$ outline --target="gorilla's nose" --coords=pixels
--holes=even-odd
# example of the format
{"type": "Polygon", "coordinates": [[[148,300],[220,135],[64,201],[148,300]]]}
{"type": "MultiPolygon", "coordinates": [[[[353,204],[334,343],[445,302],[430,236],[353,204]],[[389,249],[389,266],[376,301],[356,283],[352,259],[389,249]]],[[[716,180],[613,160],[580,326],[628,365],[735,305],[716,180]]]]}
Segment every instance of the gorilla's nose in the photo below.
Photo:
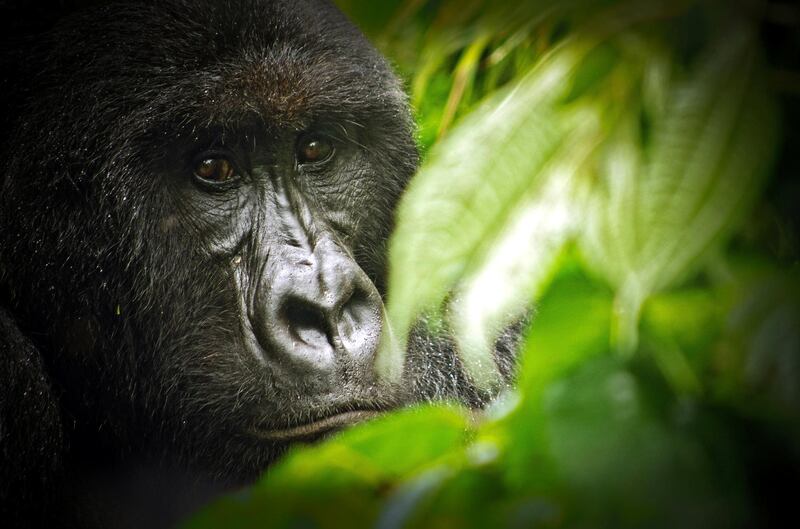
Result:
{"type": "Polygon", "coordinates": [[[352,258],[331,241],[325,241],[318,244],[311,255],[300,256],[290,253],[284,262],[278,265],[277,276],[272,279],[267,297],[265,318],[268,337],[278,355],[285,356],[291,363],[309,368],[313,371],[333,371],[337,361],[362,369],[370,367],[380,341],[382,322],[382,302],[379,294],[370,279],[352,258]]]}

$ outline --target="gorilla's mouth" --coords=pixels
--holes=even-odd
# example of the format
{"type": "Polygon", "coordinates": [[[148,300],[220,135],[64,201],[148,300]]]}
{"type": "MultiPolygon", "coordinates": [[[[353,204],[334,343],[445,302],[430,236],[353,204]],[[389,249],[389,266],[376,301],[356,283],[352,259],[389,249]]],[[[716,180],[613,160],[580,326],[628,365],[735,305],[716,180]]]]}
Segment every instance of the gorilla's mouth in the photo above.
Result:
{"type": "Polygon", "coordinates": [[[383,412],[375,410],[357,410],[355,411],[349,411],[328,416],[309,423],[303,424],[282,429],[275,429],[258,432],[258,436],[263,439],[275,442],[284,442],[310,440],[317,438],[348,426],[363,422],[381,415],[383,412]]]}

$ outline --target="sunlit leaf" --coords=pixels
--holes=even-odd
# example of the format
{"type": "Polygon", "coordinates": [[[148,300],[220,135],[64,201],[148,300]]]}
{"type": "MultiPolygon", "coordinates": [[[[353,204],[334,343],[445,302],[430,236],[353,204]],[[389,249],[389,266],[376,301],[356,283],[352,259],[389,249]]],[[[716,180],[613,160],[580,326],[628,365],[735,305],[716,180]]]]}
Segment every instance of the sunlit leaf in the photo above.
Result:
{"type": "Polygon", "coordinates": [[[458,447],[465,445],[468,434],[468,421],[458,408],[428,406],[409,409],[397,414],[385,417],[342,433],[324,445],[306,451],[300,456],[290,456],[274,469],[263,487],[279,489],[311,479],[322,487],[327,469],[342,469],[376,485],[382,480],[409,474],[439,462],[441,458],[457,452],[458,447]]]}
{"type": "Polygon", "coordinates": [[[543,185],[530,194],[527,202],[522,202],[506,222],[506,226],[497,235],[485,257],[458,287],[454,301],[453,324],[463,359],[471,373],[483,373],[481,362],[490,357],[494,339],[513,316],[522,312],[547,284],[565,245],[581,224],[585,192],[583,176],[580,171],[596,142],[597,128],[591,126],[594,115],[580,115],[581,127],[571,128],[575,131],[549,166],[543,169],[543,185]]]}
{"type": "MultiPolygon", "coordinates": [[[[525,203],[530,205],[534,191],[545,185],[550,170],[560,177],[571,178],[558,172],[566,166],[559,160],[571,160],[576,154],[568,149],[573,145],[593,145],[585,132],[580,143],[570,135],[579,120],[555,109],[553,103],[571,87],[570,78],[589,47],[584,43],[574,43],[558,50],[515,86],[490,100],[474,112],[432,151],[425,165],[410,186],[398,213],[398,225],[391,247],[389,316],[401,340],[417,314],[437,307],[460,279],[477,269],[506,231],[525,203]]],[[[486,361],[488,350],[464,358],[467,369],[478,384],[489,385],[497,374],[486,361]]]]}

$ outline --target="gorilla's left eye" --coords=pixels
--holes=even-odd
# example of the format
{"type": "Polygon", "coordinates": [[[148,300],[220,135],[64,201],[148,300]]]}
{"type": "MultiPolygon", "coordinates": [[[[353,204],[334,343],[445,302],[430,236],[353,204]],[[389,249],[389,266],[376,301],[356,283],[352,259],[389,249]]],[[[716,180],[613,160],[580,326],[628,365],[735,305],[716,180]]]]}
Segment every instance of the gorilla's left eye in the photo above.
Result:
{"type": "Polygon", "coordinates": [[[328,161],[334,154],[334,147],[330,139],[320,135],[309,135],[300,138],[298,143],[296,156],[299,164],[314,164],[328,161]]]}
{"type": "Polygon", "coordinates": [[[206,183],[218,184],[227,183],[239,178],[234,166],[228,159],[221,157],[212,157],[204,157],[197,162],[194,168],[194,175],[206,183]]]}

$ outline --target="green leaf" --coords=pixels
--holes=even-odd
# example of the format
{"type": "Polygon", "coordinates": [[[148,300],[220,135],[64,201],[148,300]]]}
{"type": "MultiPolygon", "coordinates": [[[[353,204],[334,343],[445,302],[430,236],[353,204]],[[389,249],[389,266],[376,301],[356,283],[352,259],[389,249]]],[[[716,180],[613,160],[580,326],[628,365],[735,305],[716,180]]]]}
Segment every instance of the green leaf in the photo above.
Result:
{"type": "Polygon", "coordinates": [[[587,230],[583,239],[583,249],[594,270],[606,277],[618,291],[616,333],[620,350],[631,351],[635,348],[639,314],[642,303],[651,294],[676,284],[695,270],[711,248],[723,241],[757,197],[767,175],[776,146],[776,111],[768,92],[763,85],[753,38],[748,28],[737,26],[728,31],[708,50],[691,78],[673,89],[662,118],[653,123],[653,145],[648,157],[643,160],[640,140],[632,129],[611,151],[603,177],[604,191],[595,195],[587,230]]]}
{"type": "Polygon", "coordinates": [[[740,525],[747,515],[747,499],[739,488],[744,476],[728,441],[732,431],[702,414],[694,402],[674,400],[661,393],[654,399],[652,383],[625,364],[619,357],[605,356],[582,364],[574,373],[552,385],[545,395],[546,419],[544,429],[549,437],[554,466],[558,469],[561,487],[578,508],[570,509],[566,526],[653,527],[660,528],[709,526],[729,527],[740,525]],[[710,439],[704,439],[698,430],[699,426],[711,428],[710,439]],[[721,457],[734,457],[721,469],[716,466],[721,457]]]}
{"type": "Polygon", "coordinates": [[[519,384],[526,396],[537,398],[548,384],[591,355],[609,350],[609,323],[611,318],[612,296],[610,291],[575,272],[560,277],[538,304],[536,319],[527,337],[519,384]]]}
{"type": "Polygon", "coordinates": [[[612,309],[612,293],[606,288],[589,280],[575,270],[567,269],[553,283],[539,302],[536,318],[527,337],[518,383],[522,396],[522,403],[508,418],[500,421],[505,430],[498,433],[493,425],[486,425],[487,435],[499,435],[507,450],[506,463],[509,481],[516,486],[546,483],[555,478],[550,441],[546,436],[544,398],[548,388],[575,369],[588,359],[609,351],[609,332],[612,309]]]}
{"type": "MultiPolygon", "coordinates": [[[[595,145],[597,119],[591,107],[582,107],[569,112],[556,108],[554,102],[570,89],[571,76],[591,46],[582,42],[573,42],[558,49],[522,80],[478,108],[431,151],[430,157],[410,186],[398,211],[398,225],[390,248],[389,316],[401,343],[415,317],[422,312],[435,310],[459,281],[476,273],[521,218],[537,208],[536,199],[551,179],[565,179],[568,188],[575,183],[576,162],[586,157],[586,148],[595,145]]],[[[469,374],[480,387],[489,387],[498,377],[488,349],[467,347],[462,358],[469,374]]],[[[554,253],[565,239],[569,221],[551,232],[558,232],[554,253]]],[[[572,212],[580,208],[565,206],[572,212]]],[[[566,193],[566,202],[573,197],[566,193]]]]}
{"type": "Polygon", "coordinates": [[[303,484],[311,480],[318,486],[323,484],[324,477],[330,469],[334,475],[342,471],[361,480],[377,485],[384,481],[411,474],[441,462],[441,459],[453,454],[466,443],[469,431],[467,419],[459,408],[440,406],[420,406],[397,413],[345,431],[324,444],[288,457],[277,467],[263,484],[267,488],[282,489],[295,483],[303,484]]]}
{"type": "Polygon", "coordinates": [[[353,525],[365,527],[378,516],[378,497],[375,491],[385,489],[400,480],[411,478],[424,471],[459,459],[471,435],[468,421],[460,408],[441,406],[418,406],[384,417],[345,431],[320,445],[296,448],[266,474],[259,483],[244,493],[223,498],[194,516],[187,527],[198,528],[234,527],[241,528],[296,526],[300,522],[318,527],[345,528],[353,525]],[[339,514],[346,511],[353,513],[352,517],[343,520],[339,514]]]}
{"type": "Polygon", "coordinates": [[[336,0],[337,6],[355,21],[363,31],[372,34],[378,34],[387,24],[393,15],[404,3],[400,0],[384,0],[380,2],[376,2],[368,0],[336,0]]]}
{"type": "Polygon", "coordinates": [[[661,372],[676,393],[696,395],[703,389],[700,375],[707,367],[707,353],[721,333],[725,313],[730,303],[717,291],[693,288],[656,294],[649,298],[643,307],[641,324],[643,349],[652,355],[661,372]]]}

